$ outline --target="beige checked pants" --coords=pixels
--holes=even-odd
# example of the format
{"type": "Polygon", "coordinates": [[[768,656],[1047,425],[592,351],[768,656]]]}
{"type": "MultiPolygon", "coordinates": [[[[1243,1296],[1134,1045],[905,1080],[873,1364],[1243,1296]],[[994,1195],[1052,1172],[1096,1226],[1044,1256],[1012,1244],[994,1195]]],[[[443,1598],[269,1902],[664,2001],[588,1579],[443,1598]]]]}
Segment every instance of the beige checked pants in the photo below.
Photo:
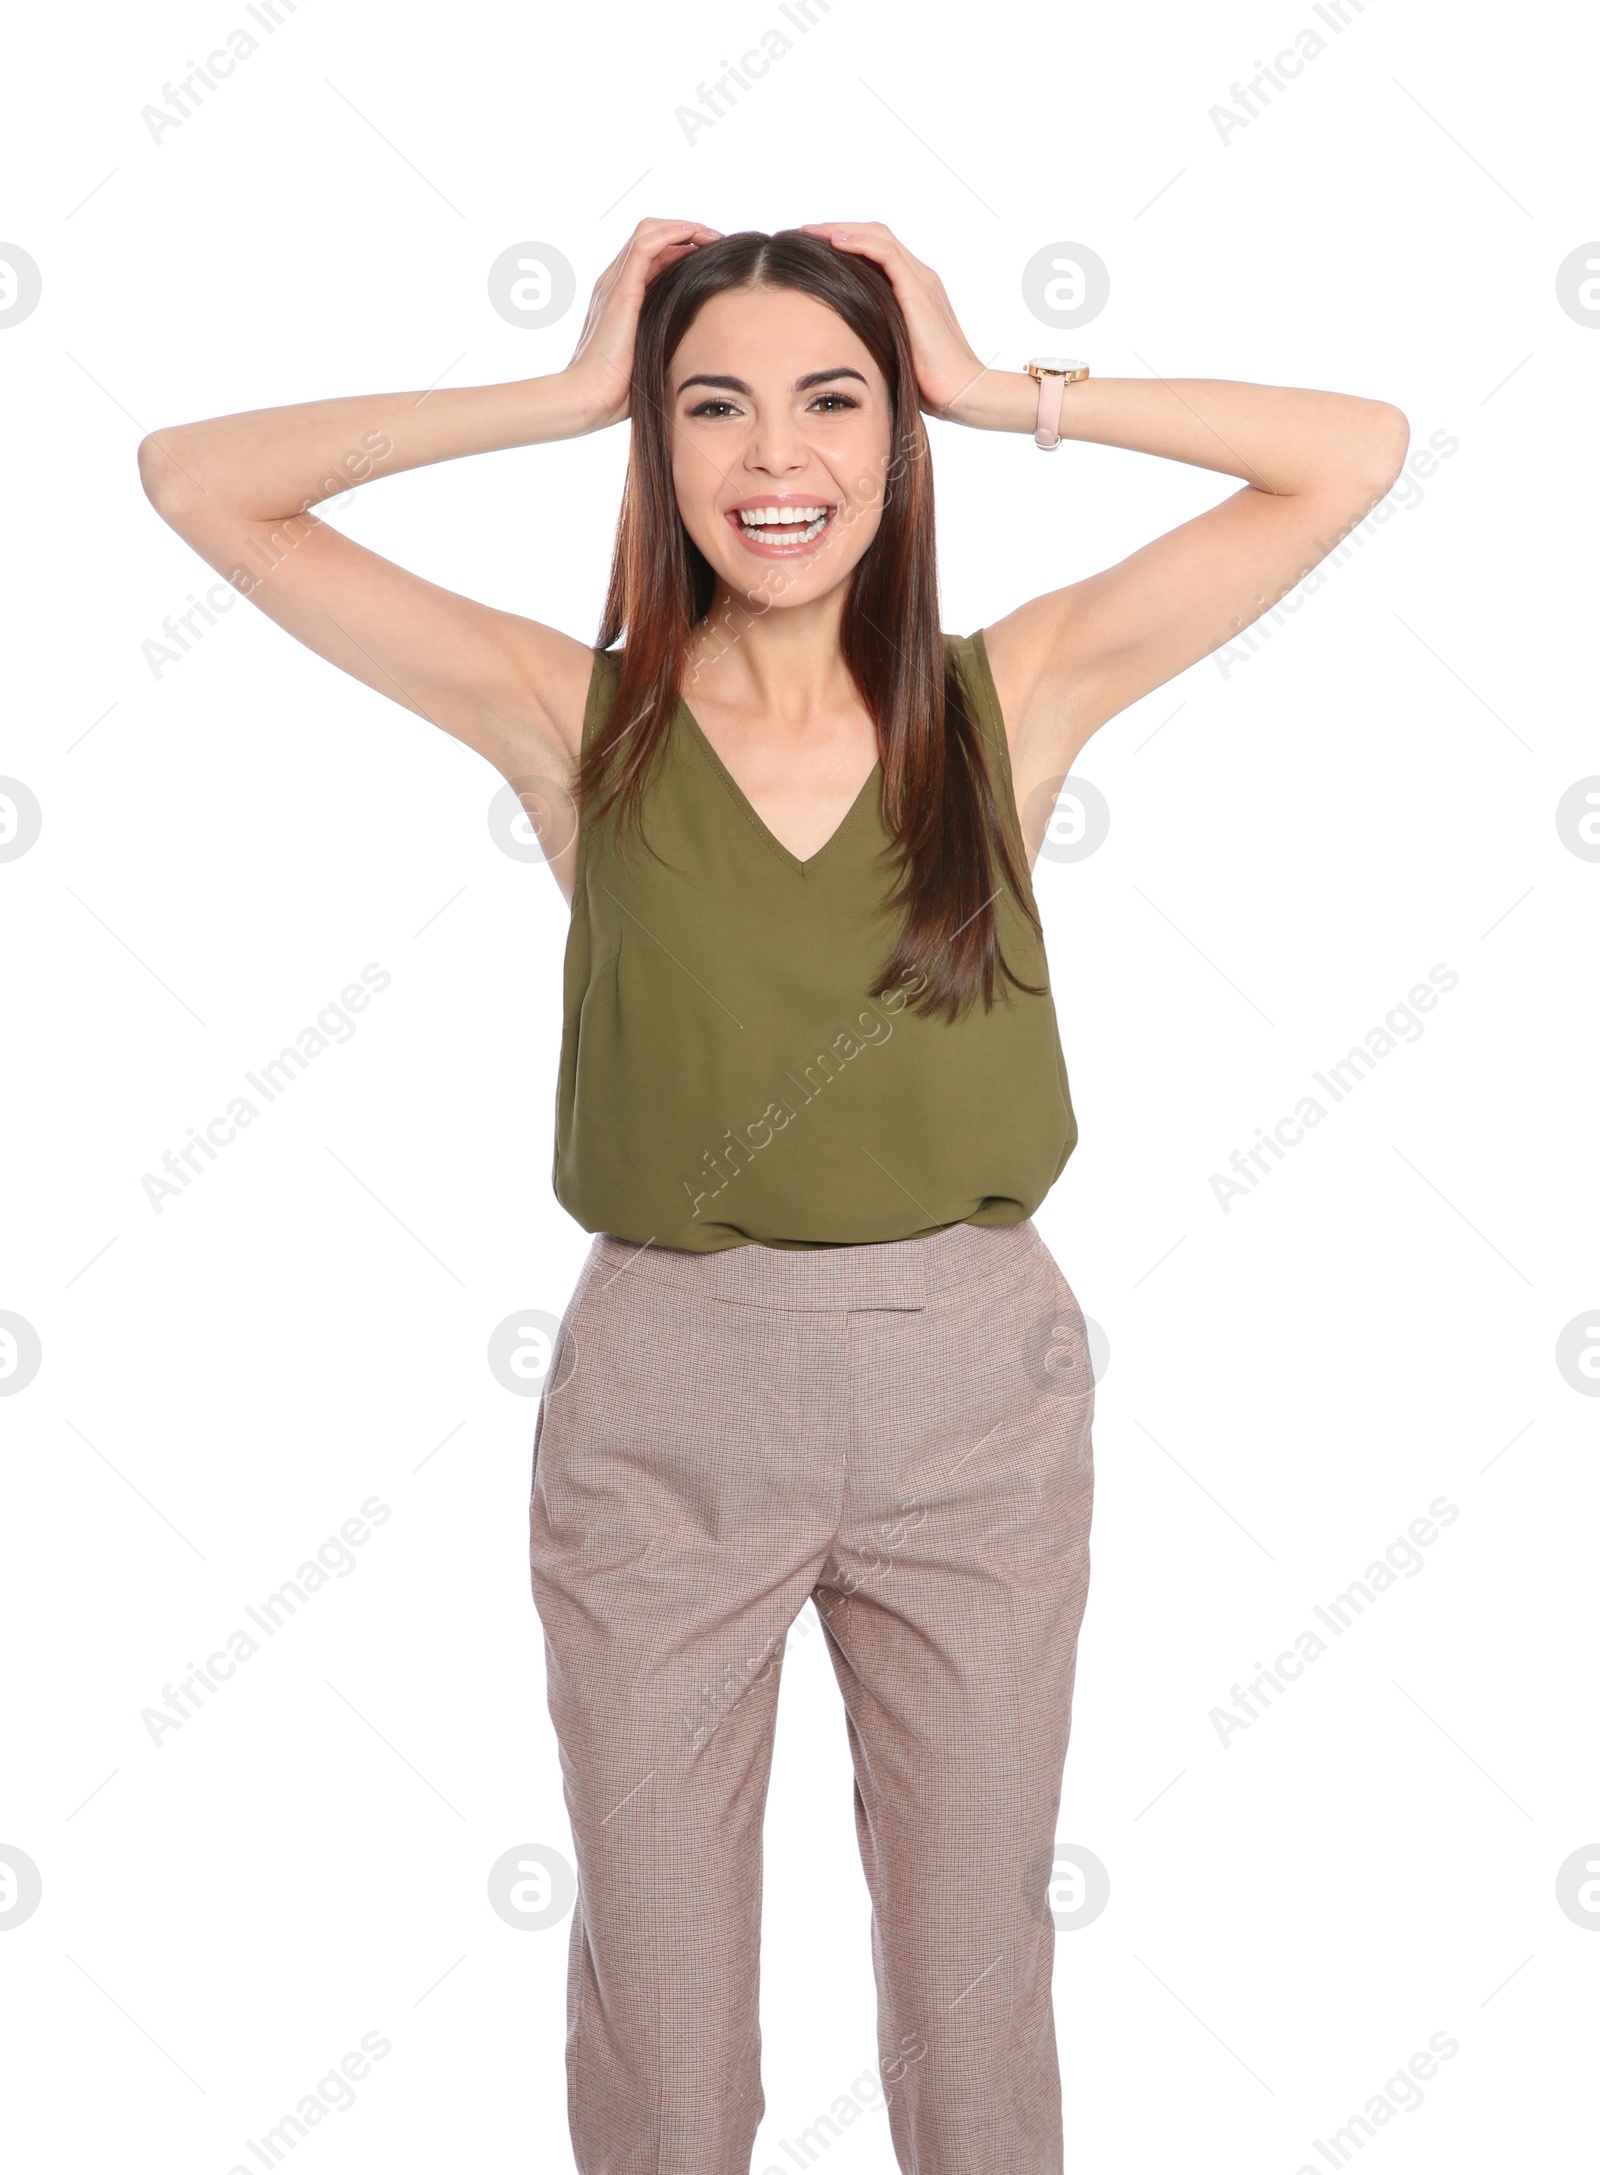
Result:
{"type": "Polygon", "coordinates": [[[562,1324],[535,1427],[529,1553],[579,1877],[568,1961],[568,2116],[580,2175],[745,2175],[762,2112],[758,2005],[763,1823],[784,1637],[806,1597],[814,1597],[844,1700],[856,1778],[855,1819],[872,1905],[880,2072],[898,2164],[916,2175],[1061,2175],[1061,2096],[1051,1998],[1054,1931],[1047,1899],[1090,1557],[1093,1385],[1081,1309],[1031,1221],[1004,1227],[954,1226],[919,1240],[791,1252],[752,1245],[704,1255],[595,1238],[562,1324]]]}

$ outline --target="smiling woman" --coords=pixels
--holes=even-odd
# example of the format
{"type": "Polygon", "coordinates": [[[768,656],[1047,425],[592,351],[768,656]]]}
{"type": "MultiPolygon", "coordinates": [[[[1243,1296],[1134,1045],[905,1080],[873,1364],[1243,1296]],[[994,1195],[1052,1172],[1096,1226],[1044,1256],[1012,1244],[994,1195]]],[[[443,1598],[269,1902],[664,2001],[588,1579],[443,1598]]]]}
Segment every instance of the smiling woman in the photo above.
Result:
{"type": "Polygon", "coordinates": [[[936,275],[880,225],[723,234],[691,220],[645,220],[599,280],[568,368],[521,384],[327,401],[191,424],[146,439],[140,469],[162,515],[266,614],[343,669],[577,811],[548,858],[569,902],[553,1183],[592,1241],[546,1375],[533,1442],[528,1557],[579,1870],[567,1981],[569,2109],[579,2175],[644,2164],[725,2175],[747,2168],[759,2118],[761,1834],[784,1630],[813,1599],[849,1713],[891,2135],[901,2167],[1012,2175],[1064,2164],[1048,1888],[1089,1569],[1094,1384],[1083,1312],[1031,1220],[1077,1141],[1030,868],[1053,795],[1092,732],[1266,611],[1389,490],[1408,437],[1397,409],[1355,396],[1241,384],[1057,378],[1058,422],[1031,374],[981,366],[936,275]],[[383,473],[627,422],[628,473],[598,643],[436,588],[314,519],[352,445],[383,447],[383,473]],[[961,637],[940,628],[927,414],[978,429],[1078,437],[1235,476],[1239,491],[1126,559],[961,637]]]}
{"type": "Polygon", "coordinates": [[[1000,947],[998,897],[1008,890],[1038,939],[1039,922],[967,700],[939,630],[931,468],[910,344],[889,280],[877,265],[800,234],[736,234],[666,270],[643,298],[632,356],[630,471],[599,648],[628,633],[609,717],[585,748],[578,799],[598,817],[616,802],[624,824],[638,824],[644,789],[668,740],[686,676],[695,683],[695,719],[770,829],[800,855],[827,840],[881,755],[883,823],[903,868],[894,897],[903,924],[868,993],[922,976],[918,1010],[953,1020],[975,997],[992,1007],[997,978],[1043,993],[1011,972],[1000,947]],[[752,688],[745,654],[711,674],[710,628],[736,632],[777,608],[761,631],[773,665],[752,688]],[[811,625],[819,608],[838,616],[837,654],[825,688],[817,688],[811,625]]]}

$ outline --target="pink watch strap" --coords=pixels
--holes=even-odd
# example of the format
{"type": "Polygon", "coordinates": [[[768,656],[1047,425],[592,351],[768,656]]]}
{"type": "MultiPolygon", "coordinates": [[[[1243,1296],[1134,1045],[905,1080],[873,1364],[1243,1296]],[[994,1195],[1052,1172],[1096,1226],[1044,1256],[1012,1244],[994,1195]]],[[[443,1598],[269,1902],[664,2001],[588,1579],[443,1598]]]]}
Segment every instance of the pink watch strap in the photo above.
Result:
{"type": "Polygon", "coordinates": [[[1042,374],[1038,378],[1039,392],[1035,443],[1041,450],[1053,450],[1060,444],[1059,419],[1066,380],[1062,375],[1042,374]]]}

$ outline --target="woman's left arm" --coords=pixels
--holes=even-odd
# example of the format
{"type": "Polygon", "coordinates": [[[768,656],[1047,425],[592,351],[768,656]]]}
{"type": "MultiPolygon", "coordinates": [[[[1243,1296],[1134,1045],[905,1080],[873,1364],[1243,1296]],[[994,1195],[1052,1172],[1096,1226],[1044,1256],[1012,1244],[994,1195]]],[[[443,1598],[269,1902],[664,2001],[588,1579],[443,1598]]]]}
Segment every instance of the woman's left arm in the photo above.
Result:
{"type": "MultiPolygon", "coordinates": [[[[1098,726],[1234,637],[1312,569],[1393,485],[1405,457],[1410,431],[1401,410],[1384,402],[1337,393],[1209,380],[1096,380],[1092,375],[1065,388],[1060,435],[1158,455],[1243,478],[1246,487],[1096,574],[1028,601],[985,630],[985,643],[1010,736],[1019,800],[1047,777],[1060,777],[1098,726]]],[[[985,373],[945,411],[954,421],[1033,434],[1037,412],[1037,383],[1024,373],[985,373]]]]}
{"type": "MultiPolygon", "coordinates": [[[[1065,386],[1059,427],[1062,437],[1149,453],[1239,477],[1246,487],[1101,572],[1026,602],[985,630],[985,641],[1010,739],[1019,802],[1046,779],[1062,777],[1092,732],[1123,709],[1225,643],[1311,570],[1392,486],[1406,455],[1410,426],[1397,406],[1353,395],[1213,380],[1105,379],[1092,376],[1065,386]]],[[[930,413],[971,426],[1033,435],[1039,388],[1027,373],[986,370],[960,330],[941,282],[881,225],[811,228],[879,263],[891,279],[910,328],[923,404],[930,413]]]]}

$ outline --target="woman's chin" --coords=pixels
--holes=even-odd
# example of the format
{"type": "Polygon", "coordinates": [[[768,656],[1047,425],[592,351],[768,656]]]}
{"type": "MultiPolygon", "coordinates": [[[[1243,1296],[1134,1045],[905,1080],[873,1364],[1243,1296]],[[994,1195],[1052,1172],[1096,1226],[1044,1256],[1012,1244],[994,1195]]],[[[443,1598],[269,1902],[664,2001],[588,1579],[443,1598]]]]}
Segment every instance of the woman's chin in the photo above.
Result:
{"type": "Polygon", "coordinates": [[[766,559],[736,546],[732,554],[723,549],[715,557],[705,554],[720,583],[731,594],[746,597],[757,610],[812,603],[849,579],[859,554],[843,565],[837,550],[820,550],[783,559],[766,559]]]}

